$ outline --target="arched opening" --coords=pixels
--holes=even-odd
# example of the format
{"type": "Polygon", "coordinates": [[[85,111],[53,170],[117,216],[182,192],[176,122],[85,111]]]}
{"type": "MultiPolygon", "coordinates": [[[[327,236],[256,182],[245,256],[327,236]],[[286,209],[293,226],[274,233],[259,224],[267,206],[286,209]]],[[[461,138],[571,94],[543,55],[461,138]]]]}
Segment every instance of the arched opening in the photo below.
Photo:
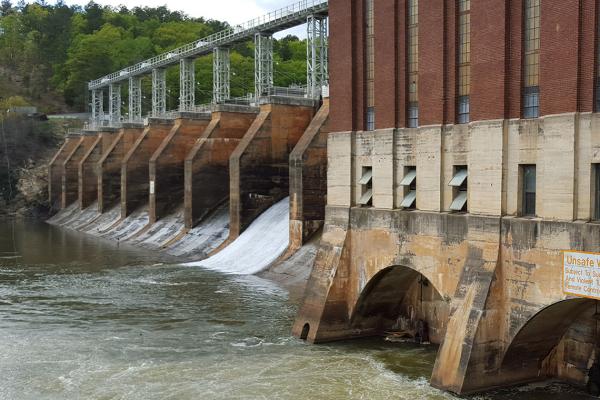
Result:
{"type": "Polygon", "coordinates": [[[600,358],[597,354],[598,342],[598,303],[594,300],[580,298],[566,300],[550,305],[539,312],[525,323],[514,337],[502,359],[501,372],[502,379],[512,383],[525,382],[555,378],[577,384],[586,384],[589,369],[594,361],[600,358]]]}
{"type": "Polygon", "coordinates": [[[302,330],[300,337],[301,340],[307,340],[310,329],[310,325],[307,323],[305,323],[302,330]]]}
{"type": "Polygon", "coordinates": [[[373,335],[413,338],[418,341],[424,341],[437,344],[441,343],[446,329],[449,312],[449,304],[429,280],[422,274],[410,268],[401,266],[392,266],[381,271],[372,278],[361,294],[357,303],[351,320],[352,328],[364,336],[373,335]]]}

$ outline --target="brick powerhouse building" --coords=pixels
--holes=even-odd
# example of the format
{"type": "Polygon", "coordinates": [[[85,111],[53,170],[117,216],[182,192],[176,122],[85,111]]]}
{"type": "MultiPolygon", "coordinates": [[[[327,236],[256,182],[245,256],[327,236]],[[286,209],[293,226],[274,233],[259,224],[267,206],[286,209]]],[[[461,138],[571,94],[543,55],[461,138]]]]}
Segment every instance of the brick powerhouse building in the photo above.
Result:
{"type": "Polygon", "coordinates": [[[460,393],[555,377],[579,384],[586,383],[588,368],[596,358],[597,325],[594,300],[567,296],[562,289],[563,250],[600,251],[600,151],[600,117],[594,111],[597,81],[598,7],[596,0],[330,0],[330,87],[331,99],[327,217],[322,242],[293,333],[314,343],[383,333],[390,330],[414,331],[419,321],[426,321],[432,341],[441,344],[431,380],[435,386],[460,393]]]}

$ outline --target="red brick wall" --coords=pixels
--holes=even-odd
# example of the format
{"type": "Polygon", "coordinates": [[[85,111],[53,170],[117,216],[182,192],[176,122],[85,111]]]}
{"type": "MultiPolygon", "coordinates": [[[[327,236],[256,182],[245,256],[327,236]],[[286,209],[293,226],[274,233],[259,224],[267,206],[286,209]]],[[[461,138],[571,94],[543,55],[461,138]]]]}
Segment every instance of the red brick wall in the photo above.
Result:
{"type": "Polygon", "coordinates": [[[353,117],[355,105],[353,100],[356,96],[354,81],[355,75],[353,66],[355,65],[354,54],[353,12],[356,1],[338,0],[329,0],[329,26],[330,32],[329,49],[330,99],[332,106],[330,112],[330,121],[332,132],[349,131],[354,129],[353,117]]]}
{"type": "Polygon", "coordinates": [[[444,106],[443,123],[448,124],[455,123],[456,117],[457,69],[457,35],[456,31],[457,27],[457,17],[456,0],[445,0],[444,21],[444,97],[444,106]]]}
{"type": "Polygon", "coordinates": [[[407,110],[407,87],[406,66],[407,48],[406,44],[407,6],[407,0],[397,0],[397,20],[398,28],[395,37],[396,41],[397,77],[396,83],[397,101],[397,106],[396,127],[405,127],[407,118],[406,114],[407,110]]]}
{"type": "Polygon", "coordinates": [[[397,70],[397,36],[398,25],[397,0],[375,0],[374,5],[375,37],[376,42],[375,51],[375,119],[376,129],[393,128],[396,126],[396,121],[398,101],[398,96],[397,92],[398,84],[397,79],[399,78],[397,70]]]}
{"type": "Polygon", "coordinates": [[[484,1],[471,1],[471,76],[470,113],[471,121],[495,119],[502,119],[505,115],[504,98],[506,89],[505,80],[507,46],[506,45],[507,31],[506,27],[507,21],[506,15],[508,2],[489,0],[484,1]]]}
{"type": "MultiPolygon", "coordinates": [[[[545,115],[577,111],[588,112],[593,110],[596,62],[597,0],[545,0],[541,2],[540,114],[545,115]]],[[[471,121],[521,117],[522,48],[523,0],[480,0],[471,2],[471,121]]],[[[454,123],[456,118],[456,0],[430,0],[420,2],[419,19],[419,66],[420,72],[419,91],[420,125],[454,123]]],[[[330,31],[331,131],[363,130],[365,121],[364,8],[364,0],[330,0],[330,31]]],[[[406,0],[375,0],[375,90],[376,128],[404,127],[406,123],[406,0]]]]}
{"type": "Polygon", "coordinates": [[[419,1],[419,125],[441,124],[443,120],[444,106],[443,102],[444,94],[444,0],[430,0],[428,1],[419,1]]]}
{"type": "Polygon", "coordinates": [[[365,29],[364,12],[365,7],[364,0],[351,0],[353,11],[353,23],[352,36],[355,44],[353,50],[353,64],[347,65],[346,68],[353,68],[354,74],[353,73],[354,91],[355,94],[354,99],[355,103],[353,111],[353,130],[365,130],[365,107],[366,102],[365,71],[365,29]]]}
{"type": "Polygon", "coordinates": [[[550,2],[541,0],[541,37],[540,60],[540,115],[546,115],[572,112],[577,109],[579,28],[579,0],[563,0],[550,2]]]}
{"type": "Polygon", "coordinates": [[[506,74],[507,84],[507,89],[505,101],[506,103],[506,117],[511,118],[519,118],[521,115],[521,92],[522,70],[522,22],[523,5],[522,0],[507,0],[508,6],[507,10],[508,26],[507,32],[509,32],[508,43],[508,61],[506,74]]]}
{"type": "Polygon", "coordinates": [[[581,26],[579,33],[580,52],[579,63],[579,96],[578,107],[580,112],[589,112],[593,111],[595,78],[596,71],[595,67],[596,65],[597,26],[598,4],[597,0],[581,0],[580,16],[581,26]]]}

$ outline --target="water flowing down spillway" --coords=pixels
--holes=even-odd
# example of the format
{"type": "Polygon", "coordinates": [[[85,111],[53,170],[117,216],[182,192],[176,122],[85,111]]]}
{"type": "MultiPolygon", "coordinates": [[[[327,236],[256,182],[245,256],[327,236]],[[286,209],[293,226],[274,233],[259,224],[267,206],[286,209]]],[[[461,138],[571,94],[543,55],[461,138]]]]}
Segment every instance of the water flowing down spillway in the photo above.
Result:
{"type": "Polygon", "coordinates": [[[278,258],[287,249],[289,242],[289,198],[285,198],[270,208],[258,217],[239,237],[223,250],[206,260],[185,264],[189,266],[197,266],[230,274],[251,275],[264,270],[278,258]]]}

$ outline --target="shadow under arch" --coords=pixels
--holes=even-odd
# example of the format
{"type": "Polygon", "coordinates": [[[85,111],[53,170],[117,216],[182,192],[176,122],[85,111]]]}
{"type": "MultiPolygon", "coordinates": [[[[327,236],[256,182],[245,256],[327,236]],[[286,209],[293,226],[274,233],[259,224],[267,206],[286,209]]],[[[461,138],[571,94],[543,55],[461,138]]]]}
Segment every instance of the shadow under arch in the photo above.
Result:
{"type": "Polygon", "coordinates": [[[515,375],[510,380],[531,381],[546,378],[540,372],[543,362],[551,352],[560,342],[572,324],[589,313],[590,318],[595,311],[595,300],[579,298],[560,301],[545,307],[524,323],[512,340],[502,360],[501,367],[503,374],[515,375]]]}
{"type": "Polygon", "coordinates": [[[409,267],[395,265],[383,269],[373,276],[361,293],[354,308],[350,322],[352,329],[360,331],[362,335],[378,335],[398,327],[399,318],[403,317],[410,320],[422,319],[428,322],[431,331],[433,327],[432,342],[439,343],[445,331],[449,309],[449,305],[443,298],[439,290],[421,273],[409,267]],[[425,307],[424,302],[428,303],[425,307]]]}

